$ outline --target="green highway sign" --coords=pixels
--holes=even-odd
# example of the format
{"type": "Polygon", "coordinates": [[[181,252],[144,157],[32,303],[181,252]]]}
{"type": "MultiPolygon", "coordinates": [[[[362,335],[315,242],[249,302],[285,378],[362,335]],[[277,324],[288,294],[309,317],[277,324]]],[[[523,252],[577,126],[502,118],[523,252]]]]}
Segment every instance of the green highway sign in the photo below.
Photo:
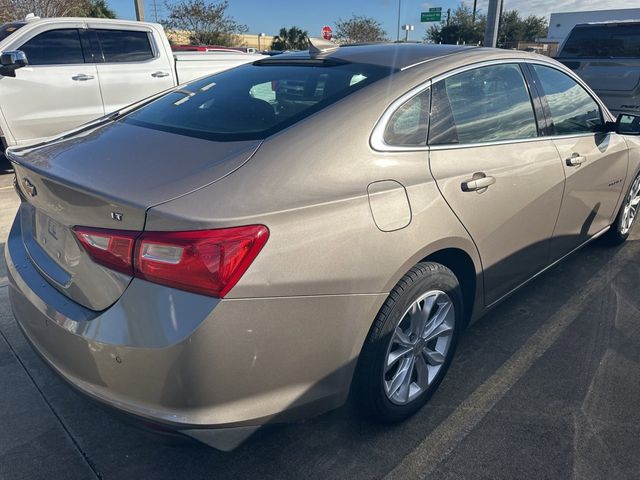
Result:
{"type": "Polygon", "coordinates": [[[441,10],[431,11],[432,9],[431,8],[429,12],[421,12],[421,22],[440,22],[442,13],[441,10]]]}
{"type": "Polygon", "coordinates": [[[429,7],[429,12],[440,12],[442,11],[442,7],[431,7],[430,9],[429,7]]]}

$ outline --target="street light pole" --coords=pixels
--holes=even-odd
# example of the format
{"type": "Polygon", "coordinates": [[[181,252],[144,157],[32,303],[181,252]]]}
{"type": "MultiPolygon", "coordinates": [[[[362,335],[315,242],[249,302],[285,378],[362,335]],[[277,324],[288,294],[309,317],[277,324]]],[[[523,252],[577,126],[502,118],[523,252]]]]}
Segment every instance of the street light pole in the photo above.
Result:
{"type": "Polygon", "coordinates": [[[401,7],[401,0],[398,0],[398,9],[397,28],[397,41],[400,41],[400,25],[401,7]]]}
{"type": "Polygon", "coordinates": [[[500,13],[502,10],[502,0],[489,0],[486,31],[485,30],[484,46],[495,48],[497,44],[499,24],[500,22],[500,13]]]}
{"type": "Polygon", "coordinates": [[[144,9],[143,0],[134,0],[135,9],[136,15],[136,19],[139,21],[144,21],[144,9]]]}

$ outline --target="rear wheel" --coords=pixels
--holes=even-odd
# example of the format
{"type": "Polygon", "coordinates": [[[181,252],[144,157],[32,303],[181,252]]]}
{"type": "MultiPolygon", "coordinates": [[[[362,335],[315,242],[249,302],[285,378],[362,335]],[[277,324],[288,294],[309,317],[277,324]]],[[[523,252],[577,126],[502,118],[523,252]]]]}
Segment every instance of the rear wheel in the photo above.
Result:
{"type": "Polygon", "coordinates": [[[606,235],[606,240],[611,244],[615,245],[623,243],[627,239],[639,213],[638,210],[640,207],[640,173],[634,180],[625,198],[618,214],[612,226],[606,235]]]}
{"type": "Polygon", "coordinates": [[[356,377],[356,398],[366,414],[377,420],[385,422],[399,422],[412,415],[424,405],[438,387],[451,362],[462,325],[463,307],[461,290],[457,279],[450,269],[436,263],[424,262],[415,266],[403,277],[392,291],[378,314],[369,334],[360,357],[356,377]]]}

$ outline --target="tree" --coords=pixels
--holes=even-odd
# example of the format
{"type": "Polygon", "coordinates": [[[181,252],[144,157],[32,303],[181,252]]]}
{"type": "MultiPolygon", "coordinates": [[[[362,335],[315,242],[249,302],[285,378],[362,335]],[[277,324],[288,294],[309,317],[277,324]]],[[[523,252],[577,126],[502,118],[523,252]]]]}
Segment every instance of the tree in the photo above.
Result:
{"type": "MultiPolygon", "coordinates": [[[[452,44],[459,43],[476,44],[483,41],[486,27],[486,16],[478,13],[474,24],[471,9],[462,3],[453,13],[449,21],[443,21],[438,25],[433,25],[429,27],[424,37],[425,41],[436,43],[452,44]]],[[[500,47],[515,47],[520,41],[534,41],[536,37],[546,36],[548,26],[546,18],[531,15],[523,20],[516,10],[504,11],[501,16],[498,37],[500,47]]]]}
{"type": "Polygon", "coordinates": [[[424,40],[433,43],[454,44],[458,43],[475,44],[483,40],[486,27],[486,16],[483,14],[476,14],[476,19],[473,23],[473,14],[471,9],[462,3],[452,14],[448,21],[444,20],[439,24],[430,26],[425,33],[424,40]]]}
{"type": "Polygon", "coordinates": [[[523,20],[517,11],[511,10],[503,13],[501,17],[498,36],[501,46],[508,47],[515,47],[518,42],[527,42],[534,41],[536,37],[546,36],[548,25],[545,17],[539,17],[531,15],[523,20]]]}
{"type": "Polygon", "coordinates": [[[383,28],[381,23],[371,17],[363,16],[359,16],[354,14],[351,18],[344,20],[340,17],[335,23],[335,39],[341,43],[358,43],[388,41],[386,32],[383,28]]]}
{"type": "Polygon", "coordinates": [[[5,22],[13,20],[23,19],[27,14],[31,13],[41,17],[60,17],[69,16],[115,18],[115,14],[108,6],[106,0],[0,0],[0,22],[5,22]]]}
{"type": "Polygon", "coordinates": [[[190,33],[189,40],[194,45],[203,44],[233,46],[241,43],[238,35],[244,33],[248,30],[248,26],[237,23],[227,12],[229,4],[228,0],[223,0],[218,3],[214,3],[204,0],[180,0],[176,3],[167,2],[168,18],[161,22],[167,30],[178,31],[186,31],[190,33]]]}
{"type": "Polygon", "coordinates": [[[546,18],[542,16],[538,17],[533,15],[531,15],[524,19],[524,41],[533,41],[537,38],[542,37],[546,37],[548,33],[548,22],[546,18]]]}
{"type": "Polygon", "coordinates": [[[293,26],[288,29],[284,27],[280,29],[279,34],[273,39],[271,48],[275,50],[304,50],[308,48],[308,32],[303,30],[296,26],[293,26]]]}
{"type": "Polygon", "coordinates": [[[110,8],[105,0],[88,0],[88,6],[87,11],[85,16],[93,18],[116,18],[115,12],[110,8]]]}

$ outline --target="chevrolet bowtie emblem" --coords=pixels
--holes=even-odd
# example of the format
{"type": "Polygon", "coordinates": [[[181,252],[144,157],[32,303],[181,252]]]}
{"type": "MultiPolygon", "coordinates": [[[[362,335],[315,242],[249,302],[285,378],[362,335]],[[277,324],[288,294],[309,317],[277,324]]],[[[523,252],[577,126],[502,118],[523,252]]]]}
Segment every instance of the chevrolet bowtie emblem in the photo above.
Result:
{"type": "Polygon", "coordinates": [[[36,188],[27,178],[23,178],[22,180],[22,184],[25,191],[32,197],[36,196],[37,192],[36,188]]]}

